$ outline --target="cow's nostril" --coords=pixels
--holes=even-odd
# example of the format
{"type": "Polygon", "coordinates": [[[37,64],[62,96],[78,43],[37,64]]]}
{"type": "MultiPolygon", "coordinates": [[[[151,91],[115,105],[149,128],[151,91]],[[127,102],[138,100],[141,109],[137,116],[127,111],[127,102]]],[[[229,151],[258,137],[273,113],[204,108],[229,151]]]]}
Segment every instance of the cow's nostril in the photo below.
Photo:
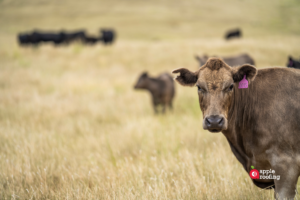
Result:
{"type": "Polygon", "coordinates": [[[220,118],[218,121],[218,124],[221,125],[222,124],[224,119],[222,118],[224,117],[220,118]]]}
{"type": "Polygon", "coordinates": [[[212,124],[211,123],[207,117],[205,120],[208,125],[212,124]]]}

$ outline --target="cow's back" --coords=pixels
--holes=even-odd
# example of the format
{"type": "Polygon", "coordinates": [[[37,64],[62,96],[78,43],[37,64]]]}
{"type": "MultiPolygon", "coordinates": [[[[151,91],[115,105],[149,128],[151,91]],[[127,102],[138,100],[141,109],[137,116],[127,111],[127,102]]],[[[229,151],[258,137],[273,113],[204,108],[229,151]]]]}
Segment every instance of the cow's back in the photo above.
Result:
{"type": "Polygon", "coordinates": [[[299,103],[300,95],[300,74],[299,70],[295,69],[283,68],[271,68],[269,69],[258,70],[257,79],[253,83],[257,90],[258,96],[256,96],[265,106],[265,112],[261,113],[261,118],[267,117],[267,115],[271,115],[268,117],[273,119],[271,120],[266,120],[270,122],[274,128],[278,125],[275,124],[277,122],[279,126],[283,126],[290,125],[292,122],[294,130],[300,131],[300,102],[299,103]],[[266,114],[267,111],[270,114],[266,114]]]}
{"type": "Polygon", "coordinates": [[[237,56],[231,57],[225,57],[223,58],[224,62],[228,64],[228,65],[233,67],[235,66],[239,66],[245,64],[249,64],[254,65],[254,60],[247,54],[242,54],[237,56]]]}

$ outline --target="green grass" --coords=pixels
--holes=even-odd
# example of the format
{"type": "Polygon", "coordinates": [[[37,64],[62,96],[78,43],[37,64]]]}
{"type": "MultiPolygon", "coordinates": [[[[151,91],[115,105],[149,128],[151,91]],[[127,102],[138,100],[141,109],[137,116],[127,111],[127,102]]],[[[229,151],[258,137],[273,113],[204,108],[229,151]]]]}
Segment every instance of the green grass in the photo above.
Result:
{"type": "Polygon", "coordinates": [[[32,1],[21,1],[1,0],[0,5],[0,182],[0,199],[270,199],[274,197],[272,191],[261,190],[254,186],[248,175],[231,152],[225,137],[221,134],[212,134],[202,129],[202,116],[197,99],[196,88],[183,88],[176,84],[176,96],[174,104],[174,112],[163,116],[155,116],[152,110],[149,96],[146,92],[134,91],[133,86],[141,72],[147,70],[152,76],[181,67],[197,70],[198,64],[194,58],[194,54],[222,55],[226,56],[245,52],[253,56],[259,68],[274,66],[285,66],[288,54],[299,58],[300,29],[298,12],[300,5],[298,1],[220,1],[173,1],[169,0],[139,1],[135,0],[121,1],[32,1]],[[78,44],[56,48],[51,45],[43,45],[38,48],[19,48],[16,42],[16,34],[21,31],[31,30],[35,28],[50,30],[86,28],[91,34],[97,34],[100,27],[115,27],[118,33],[117,43],[112,46],[85,46],[78,44]],[[244,33],[243,39],[227,42],[223,40],[224,33],[228,28],[241,27],[244,33]]]}

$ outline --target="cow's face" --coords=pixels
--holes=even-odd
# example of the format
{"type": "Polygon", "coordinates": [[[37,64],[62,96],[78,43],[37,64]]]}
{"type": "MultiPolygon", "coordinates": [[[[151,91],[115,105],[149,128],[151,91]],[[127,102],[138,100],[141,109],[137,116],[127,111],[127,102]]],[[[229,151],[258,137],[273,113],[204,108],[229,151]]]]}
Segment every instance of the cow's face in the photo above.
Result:
{"type": "Polygon", "coordinates": [[[173,73],[179,73],[181,74],[175,78],[181,85],[188,86],[192,86],[196,85],[198,92],[200,107],[203,113],[203,128],[212,132],[219,132],[227,129],[228,125],[227,121],[229,109],[232,101],[234,90],[238,88],[234,85],[237,84],[243,79],[244,74],[249,82],[254,80],[257,72],[256,68],[250,65],[244,65],[239,67],[231,68],[220,59],[214,58],[210,58],[200,69],[195,72],[192,72],[188,70],[183,68],[179,69],[173,71],[173,73]]]}

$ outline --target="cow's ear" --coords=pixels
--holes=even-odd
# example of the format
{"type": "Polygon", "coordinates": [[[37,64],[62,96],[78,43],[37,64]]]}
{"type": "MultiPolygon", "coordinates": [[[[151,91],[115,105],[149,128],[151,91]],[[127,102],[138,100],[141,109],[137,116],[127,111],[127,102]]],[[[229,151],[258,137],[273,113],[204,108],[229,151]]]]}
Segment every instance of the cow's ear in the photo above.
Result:
{"type": "Polygon", "coordinates": [[[232,71],[233,77],[234,82],[238,82],[242,80],[245,75],[246,75],[246,78],[249,82],[254,80],[256,76],[257,72],[257,70],[254,66],[247,64],[237,67],[234,67],[232,71]]]}
{"type": "Polygon", "coordinates": [[[171,72],[174,73],[179,73],[181,74],[174,79],[179,83],[184,86],[194,86],[196,83],[198,79],[199,70],[195,71],[197,72],[192,72],[187,69],[183,68],[179,68],[181,69],[177,69],[171,72]]]}

